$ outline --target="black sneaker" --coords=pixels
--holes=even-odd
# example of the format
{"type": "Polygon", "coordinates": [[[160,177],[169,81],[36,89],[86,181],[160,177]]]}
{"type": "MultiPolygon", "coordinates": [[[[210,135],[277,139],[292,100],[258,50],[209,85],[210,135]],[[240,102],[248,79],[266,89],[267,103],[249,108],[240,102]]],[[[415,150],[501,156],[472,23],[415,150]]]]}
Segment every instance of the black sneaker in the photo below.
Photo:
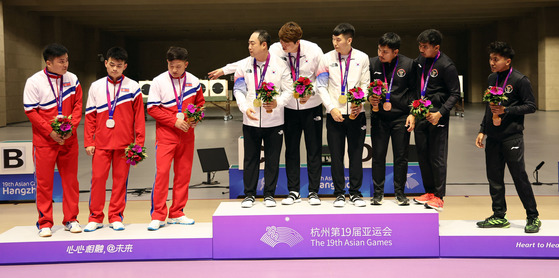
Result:
{"type": "Polygon", "coordinates": [[[366,206],[366,202],[360,197],[362,196],[356,195],[350,195],[350,202],[353,203],[354,206],[358,207],[362,207],[366,206]]]}
{"type": "Polygon", "coordinates": [[[242,201],[241,206],[241,207],[245,208],[249,208],[253,206],[255,201],[255,200],[254,196],[246,196],[244,200],[242,201]]]}
{"type": "Polygon", "coordinates": [[[316,192],[310,192],[308,197],[308,201],[310,205],[320,205],[321,203],[321,201],[316,192]]]}
{"type": "Polygon", "coordinates": [[[333,204],[335,208],[336,207],[344,207],[345,205],[345,196],[343,195],[338,195],[336,199],[333,204]]]}
{"type": "Polygon", "coordinates": [[[396,198],[397,204],[400,206],[408,206],[410,203],[409,199],[404,195],[397,195],[396,198]]]}
{"type": "Polygon", "coordinates": [[[383,201],[383,195],[379,195],[377,196],[373,196],[373,198],[371,200],[371,205],[382,205],[383,201]]]}
{"type": "Polygon", "coordinates": [[[538,217],[528,217],[527,219],[527,223],[525,227],[525,232],[528,233],[538,233],[540,228],[542,224],[538,217]]]}
{"type": "Polygon", "coordinates": [[[480,221],[475,224],[480,228],[508,228],[510,227],[510,223],[505,217],[501,217],[493,215],[483,220],[485,221],[480,221]]]}
{"type": "Polygon", "coordinates": [[[291,205],[295,203],[300,203],[301,201],[300,195],[298,192],[294,191],[290,191],[288,197],[282,200],[282,205],[291,205]]]}

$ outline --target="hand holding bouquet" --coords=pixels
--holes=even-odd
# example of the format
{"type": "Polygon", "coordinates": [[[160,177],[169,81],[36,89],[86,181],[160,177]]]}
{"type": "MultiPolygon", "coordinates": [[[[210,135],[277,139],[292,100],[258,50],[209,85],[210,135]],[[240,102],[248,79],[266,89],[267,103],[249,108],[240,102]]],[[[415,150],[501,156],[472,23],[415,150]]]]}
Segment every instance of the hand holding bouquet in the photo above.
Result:
{"type": "MultiPolygon", "coordinates": [[[[54,118],[51,122],[51,127],[52,127],[54,132],[56,132],[61,138],[66,139],[64,137],[72,133],[73,126],[71,121],[72,117],[71,115],[69,116],[58,116],[54,118]]],[[[62,143],[58,143],[61,145],[65,144],[64,143],[63,140],[62,143]]]]}
{"type": "MultiPolygon", "coordinates": [[[[262,103],[270,103],[274,101],[274,96],[278,95],[276,88],[273,83],[269,83],[263,82],[260,88],[256,91],[256,98],[253,103],[254,107],[258,107],[262,106],[262,103]]],[[[272,110],[265,109],[267,113],[272,113],[272,110]]]]}
{"type": "Polygon", "coordinates": [[[126,163],[134,166],[138,163],[144,160],[147,156],[146,152],[146,148],[134,143],[132,143],[125,149],[125,153],[126,163]]]}
{"type": "MultiPolygon", "coordinates": [[[[373,97],[371,98],[379,99],[379,100],[385,97],[387,93],[387,90],[384,83],[380,80],[376,79],[368,85],[368,98],[373,97]]],[[[372,110],[373,112],[377,112],[379,111],[378,104],[373,104],[372,110]]]]}
{"type": "Polygon", "coordinates": [[[313,94],[313,86],[310,79],[302,76],[297,79],[297,81],[293,83],[294,89],[293,97],[296,99],[302,98],[300,101],[301,104],[305,104],[307,100],[303,98],[310,96],[313,94]]]}
{"type": "Polygon", "coordinates": [[[188,104],[188,105],[185,111],[184,110],[185,117],[189,122],[191,124],[195,124],[202,121],[204,119],[205,115],[204,111],[205,107],[192,104],[188,104]]]}
{"type": "Polygon", "coordinates": [[[350,119],[353,120],[356,118],[359,113],[360,110],[354,109],[355,108],[359,106],[366,101],[365,97],[365,93],[363,91],[360,87],[356,87],[354,88],[349,90],[347,99],[352,105],[352,111],[349,116],[350,119]]]}
{"type": "MultiPolygon", "coordinates": [[[[508,99],[504,94],[503,89],[500,87],[494,86],[487,88],[484,94],[482,100],[483,102],[487,102],[488,103],[492,106],[497,106],[503,104],[501,103],[505,101],[508,99]]],[[[501,118],[498,114],[494,113],[493,113],[492,117],[493,123],[496,126],[500,126],[501,122],[501,118]]]]}
{"type": "Polygon", "coordinates": [[[411,108],[410,113],[414,116],[415,116],[417,120],[424,119],[429,113],[429,109],[433,108],[432,104],[430,100],[424,99],[423,98],[418,100],[414,100],[411,105],[411,108]]]}

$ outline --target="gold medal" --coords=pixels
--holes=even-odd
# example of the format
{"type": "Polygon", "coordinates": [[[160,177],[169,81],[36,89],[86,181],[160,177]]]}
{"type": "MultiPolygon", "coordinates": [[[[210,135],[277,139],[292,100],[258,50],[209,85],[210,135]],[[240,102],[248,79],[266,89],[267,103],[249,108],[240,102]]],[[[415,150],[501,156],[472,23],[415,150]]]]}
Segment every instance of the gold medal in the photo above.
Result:
{"type": "Polygon", "coordinates": [[[300,95],[298,92],[294,92],[293,95],[294,98],[297,99],[301,96],[300,95]]]}
{"type": "Polygon", "coordinates": [[[255,99],[253,102],[253,106],[256,108],[261,107],[262,105],[262,103],[260,99],[255,99]]]}
{"type": "Polygon", "coordinates": [[[347,96],[345,95],[340,95],[338,99],[339,103],[342,104],[346,104],[347,102],[347,96]]]}

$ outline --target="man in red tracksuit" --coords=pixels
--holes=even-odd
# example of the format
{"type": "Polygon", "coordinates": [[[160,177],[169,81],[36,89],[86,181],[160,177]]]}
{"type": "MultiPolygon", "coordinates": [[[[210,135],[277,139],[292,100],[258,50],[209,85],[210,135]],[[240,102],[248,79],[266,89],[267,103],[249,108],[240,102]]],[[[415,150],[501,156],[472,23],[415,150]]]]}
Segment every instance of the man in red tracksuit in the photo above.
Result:
{"type": "Polygon", "coordinates": [[[195,123],[186,121],[183,113],[190,103],[201,107],[205,102],[199,79],[185,71],[188,65],[186,49],[179,47],[171,47],[167,53],[168,70],[153,79],[148,99],[148,112],[156,121],[156,177],[152,194],[151,222],[148,226],[148,230],[156,230],[165,225],[165,220],[168,216],[167,224],[180,224],[189,225],[194,224],[194,220],[186,217],[183,211],[188,198],[188,186],[190,182],[195,139],[194,132],[195,123]],[[172,206],[168,209],[166,203],[168,193],[170,168],[173,161],[174,172],[172,206]]]}
{"type": "Polygon", "coordinates": [[[36,202],[39,215],[37,226],[40,230],[39,237],[51,237],[53,222],[52,201],[53,183],[55,163],[57,166],[61,177],[63,192],[63,209],[64,217],[62,222],[66,230],[76,234],[83,231],[77,221],[79,196],[79,184],[77,178],[79,147],[75,131],[81,119],[82,109],[82,89],[77,77],[72,73],[68,72],[68,51],[64,46],[57,44],[50,44],[43,50],[43,56],[47,67],[27,79],[24,91],[23,100],[25,112],[32,124],[35,170],[37,189],[36,202]],[[72,132],[63,137],[54,131],[50,124],[54,117],[72,116],[72,132]]]}
{"type": "Polygon", "coordinates": [[[126,162],[125,153],[126,147],[132,143],[143,146],[145,138],[145,121],[142,94],[138,83],[122,74],[127,66],[128,55],[125,49],[118,47],[114,47],[108,50],[105,63],[109,75],[93,82],[89,90],[85,120],[84,144],[87,154],[92,156],[92,170],[89,222],[83,230],[87,233],[103,227],[106,183],[112,163],[113,177],[112,188],[108,214],[108,218],[111,228],[118,231],[125,228],[122,222],[126,201],[126,192],[129,169],[130,165],[126,162]]]}

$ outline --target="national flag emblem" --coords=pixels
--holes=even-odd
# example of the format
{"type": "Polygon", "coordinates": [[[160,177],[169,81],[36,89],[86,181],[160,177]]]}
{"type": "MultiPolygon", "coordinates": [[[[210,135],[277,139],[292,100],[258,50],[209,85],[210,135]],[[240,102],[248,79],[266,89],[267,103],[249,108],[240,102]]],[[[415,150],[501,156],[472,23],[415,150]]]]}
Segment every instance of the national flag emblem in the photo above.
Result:
{"type": "Polygon", "coordinates": [[[129,92],[129,88],[122,88],[121,92],[129,92]]]}
{"type": "Polygon", "coordinates": [[[192,83],[186,83],[186,85],[184,86],[191,87],[192,87],[192,83]]]}
{"type": "Polygon", "coordinates": [[[70,82],[66,82],[62,85],[65,87],[71,86],[71,83],[70,82]]]}

